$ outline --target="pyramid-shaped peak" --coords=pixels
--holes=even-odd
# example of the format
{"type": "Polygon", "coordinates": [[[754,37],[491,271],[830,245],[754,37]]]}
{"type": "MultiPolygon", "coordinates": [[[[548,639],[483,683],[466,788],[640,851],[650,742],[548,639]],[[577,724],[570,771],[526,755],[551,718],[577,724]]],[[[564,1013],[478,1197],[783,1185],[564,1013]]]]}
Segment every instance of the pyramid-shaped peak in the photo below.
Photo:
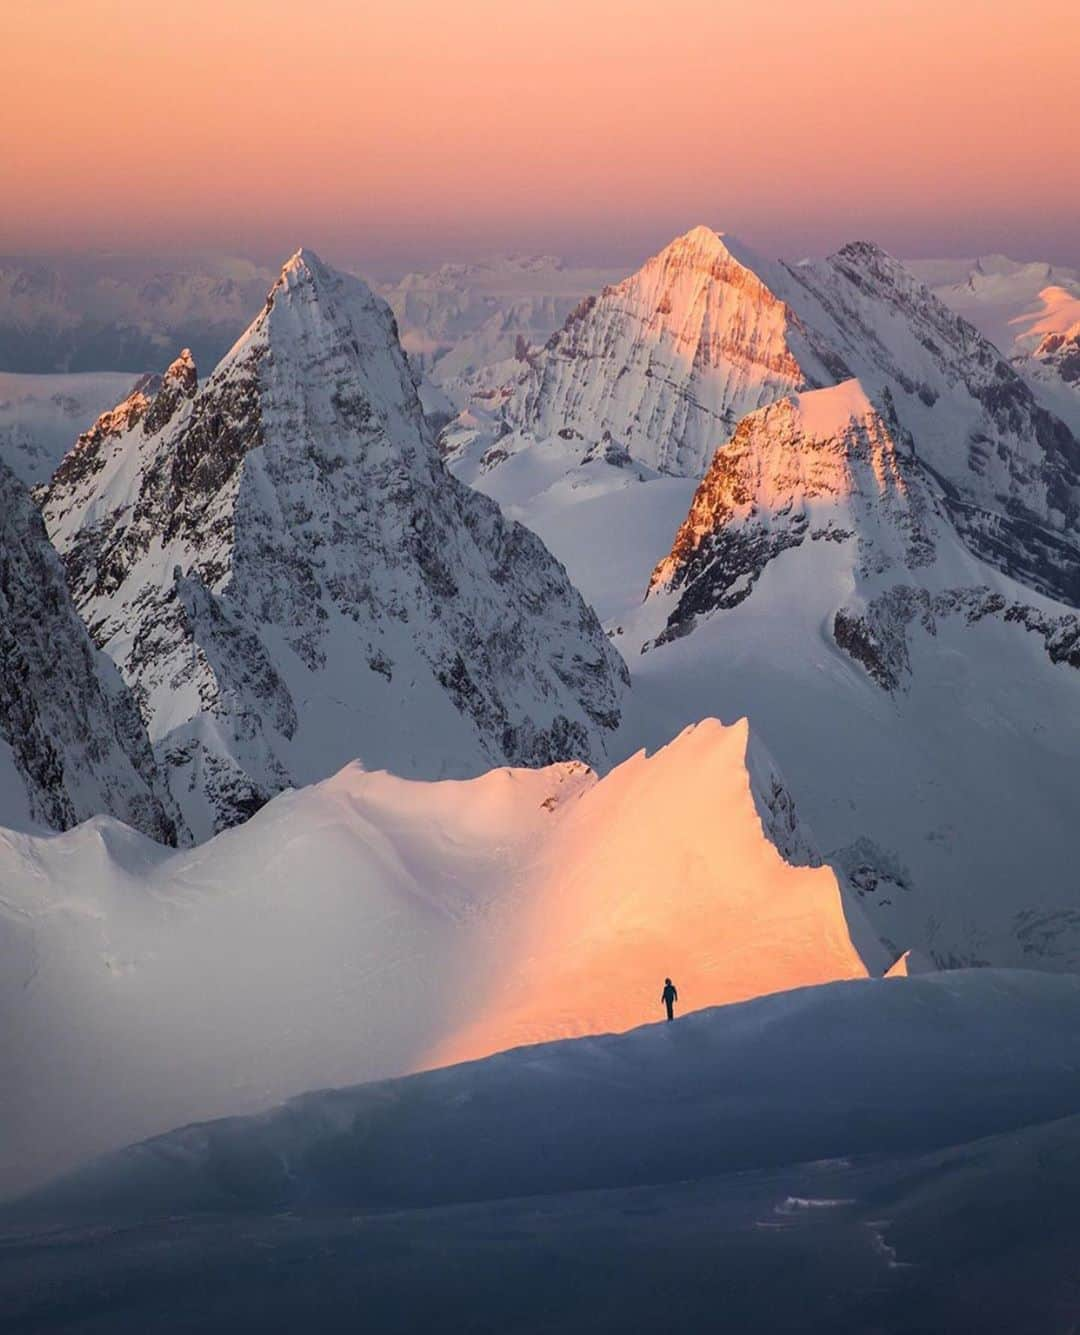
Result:
{"type": "Polygon", "coordinates": [[[370,292],[362,280],[341,272],[324,262],[314,250],[301,246],[284,264],[269,294],[268,304],[272,305],[276,295],[283,293],[317,299],[328,292],[338,291],[345,285],[353,289],[356,294],[365,296],[370,292]]]}
{"type": "Polygon", "coordinates": [[[855,240],[845,244],[830,258],[834,261],[840,260],[851,263],[875,266],[891,266],[902,267],[897,259],[875,242],[868,240],[855,240]]]}
{"type": "Polygon", "coordinates": [[[685,233],[675,238],[656,258],[665,262],[680,261],[696,264],[714,264],[734,261],[745,268],[755,268],[756,257],[751,249],[731,234],[703,225],[696,225],[685,233]]]}
{"type": "Polygon", "coordinates": [[[315,251],[308,247],[301,247],[296,250],[286,263],[282,266],[281,275],[283,279],[292,275],[309,274],[313,276],[322,276],[331,272],[329,268],[322,260],[315,251]]]}

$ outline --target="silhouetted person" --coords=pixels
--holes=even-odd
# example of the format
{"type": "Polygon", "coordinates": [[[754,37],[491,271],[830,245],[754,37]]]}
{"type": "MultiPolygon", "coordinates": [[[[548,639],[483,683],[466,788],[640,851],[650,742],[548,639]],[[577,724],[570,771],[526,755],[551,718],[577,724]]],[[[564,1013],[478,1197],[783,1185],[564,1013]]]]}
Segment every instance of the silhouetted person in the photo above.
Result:
{"type": "Polygon", "coordinates": [[[662,992],[661,999],[666,1008],[668,1022],[672,1021],[674,1017],[673,1012],[673,1007],[678,998],[678,993],[670,978],[666,978],[664,988],[662,992]]]}

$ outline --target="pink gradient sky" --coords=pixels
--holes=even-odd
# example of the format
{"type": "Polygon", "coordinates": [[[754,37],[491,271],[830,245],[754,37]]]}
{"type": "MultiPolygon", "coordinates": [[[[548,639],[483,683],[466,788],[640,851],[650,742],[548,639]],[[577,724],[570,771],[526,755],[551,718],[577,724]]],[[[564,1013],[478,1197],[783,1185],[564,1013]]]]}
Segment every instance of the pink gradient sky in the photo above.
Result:
{"type": "Polygon", "coordinates": [[[814,0],[401,0],[182,0],[159,8],[138,0],[7,0],[3,114],[0,118],[0,250],[213,247],[278,256],[303,243],[378,265],[501,249],[546,249],[605,261],[638,256],[699,221],[734,231],[762,250],[792,255],[822,251],[854,237],[870,236],[900,254],[969,254],[990,249],[1080,264],[1080,172],[1075,163],[1080,114],[1080,4],[1073,0],[814,0]]]}

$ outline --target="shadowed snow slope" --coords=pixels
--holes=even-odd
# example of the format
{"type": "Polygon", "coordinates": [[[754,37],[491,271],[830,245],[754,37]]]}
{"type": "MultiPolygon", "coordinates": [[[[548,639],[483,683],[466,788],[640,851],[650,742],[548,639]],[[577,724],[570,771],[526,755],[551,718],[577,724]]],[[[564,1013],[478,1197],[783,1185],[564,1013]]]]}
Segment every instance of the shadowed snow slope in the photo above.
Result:
{"type": "Polygon", "coordinates": [[[135,702],[112,663],[95,648],[70,599],[62,568],[28,491],[0,458],[0,825],[24,829],[67,828],[103,810],[156,838],[176,844],[179,823],[158,771],[135,702]]]}
{"type": "Polygon", "coordinates": [[[637,755],[602,779],[575,762],[539,770],[497,770],[473,781],[419,783],[350,767],[323,784],[279,796],[245,824],[193,850],[171,852],[104,818],[52,839],[0,833],[0,906],[3,1189],[13,1190],[95,1152],[195,1117],[250,1111],[306,1088],[394,1075],[520,1043],[632,1026],[657,1013],[664,975],[675,976],[686,1011],[800,984],[866,974],[849,938],[833,872],[784,863],[762,826],[795,857],[807,856],[807,837],[766,757],[753,747],[747,772],[747,730],[706,722],[651,757],[637,755]]]}
{"type": "Polygon", "coordinates": [[[846,1155],[929,1149],[1068,1115],[1080,1100],[1080,978],[988,971],[836,984],[777,995],[634,1031],[516,1050],[473,1063],[385,1083],[305,1095],[268,1114],[187,1127],[95,1162],[43,1191],[23,1206],[66,1218],[290,1206],[407,1207],[678,1181],[846,1155]]]}

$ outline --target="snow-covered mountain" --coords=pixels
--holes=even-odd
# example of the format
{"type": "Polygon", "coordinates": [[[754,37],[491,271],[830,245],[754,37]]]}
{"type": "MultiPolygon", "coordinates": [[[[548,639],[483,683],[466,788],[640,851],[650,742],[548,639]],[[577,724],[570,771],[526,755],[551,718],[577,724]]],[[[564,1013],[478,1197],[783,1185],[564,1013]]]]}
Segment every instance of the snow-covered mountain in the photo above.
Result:
{"type": "Polygon", "coordinates": [[[935,474],[952,521],[969,547],[984,559],[1039,591],[1080,606],[1080,442],[1062,419],[1046,409],[1023,378],[973,327],[951,313],[901,264],[870,243],[854,243],[823,262],[786,267],[789,298],[874,395],[889,394],[899,427],[910,436],[922,468],[935,474]]]}
{"type": "Polygon", "coordinates": [[[329,270],[311,252],[299,252],[285,267],[255,321],[203,385],[185,352],[157,384],[144,385],[82,436],[51,480],[42,506],[50,534],[64,558],[74,598],[95,639],[113,657],[135,694],[177,800],[197,838],[241,820],[282,787],[317,780],[353,758],[409,776],[469,775],[499,763],[542,764],[570,757],[604,765],[607,737],[618,724],[627,671],[561,568],[537,538],[446,472],[431,440],[390,311],[361,281],[329,270]]]}
{"type": "Polygon", "coordinates": [[[1080,271],[1043,262],[1021,263],[997,254],[970,261],[911,261],[908,266],[931,287],[943,303],[972,324],[1008,356],[1045,406],[1068,422],[1075,434],[1080,434],[1080,271]]]}
{"type": "Polygon", "coordinates": [[[788,306],[759,276],[760,263],[739,242],[700,226],[675,241],[628,278],[584,300],[523,371],[503,411],[504,427],[530,441],[554,437],[581,442],[581,453],[601,443],[624,449],[636,460],[664,472],[692,476],[701,474],[716,444],[729,436],[740,416],[783,393],[832,380],[827,357],[788,306]]]}
{"type": "Polygon", "coordinates": [[[1080,959],[1080,905],[1069,869],[1077,857],[1074,756],[1080,737],[1080,616],[984,562],[955,523],[955,499],[899,422],[892,397],[854,381],[782,400],[743,419],[730,443],[718,450],[668,553],[657,565],[644,606],[611,627],[634,666],[639,728],[654,737],[708,707],[732,717],[744,714],[775,756],[826,857],[861,901],[891,953],[913,946],[940,965],[986,962],[1074,969],[1080,959]]]}
{"type": "Polygon", "coordinates": [[[63,571],[28,492],[0,460],[0,827],[64,829],[103,811],[163,842],[174,843],[178,835],[176,812],[162,782],[134,701],[112,663],[93,646],[66,590],[63,571]]]}
{"type": "MultiPolygon", "coordinates": [[[[0,1193],[56,1172],[82,1156],[195,1118],[251,1111],[306,1088],[399,1074],[540,1039],[625,1029],[663,1014],[658,1000],[665,973],[676,977],[683,1012],[792,986],[866,975],[850,936],[838,882],[828,867],[788,865],[771,840],[807,862],[811,839],[775,769],[744,726],[728,729],[708,720],[649,758],[640,753],[602,778],[575,762],[537,770],[494,770],[474,780],[423,783],[349,766],[331,780],[274,798],[248,822],[197,848],[171,853],[104,817],[50,840],[8,833],[0,839],[0,1052],[6,1079],[0,1083],[0,1193]]],[[[869,938],[857,906],[850,907],[855,934],[869,938]]]]}
{"type": "MultiPolygon", "coordinates": [[[[1080,445],[1067,424],[989,342],[879,248],[858,242],[823,261],[791,265],[752,261],[761,293],[752,309],[782,313],[781,328],[809,389],[761,380],[762,403],[721,436],[701,485],[660,475],[634,454],[671,444],[666,417],[626,412],[621,439],[605,410],[662,392],[640,370],[641,348],[653,324],[666,347],[667,298],[637,321],[640,340],[615,344],[628,358],[598,354],[562,366],[540,357],[500,411],[443,432],[452,468],[539,532],[601,614],[634,673],[634,696],[621,737],[625,749],[658,744],[697,717],[747,718],[778,763],[830,862],[863,903],[891,954],[913,947],[939,964],[980,961],[1071,968],[1080,957],[1080,906],[1067,873],[1077,854],[1073,819],[1080,655],[1080,445]],[[568,425],[534,396],[546,376],[554,377],[550,404],[566,406],[568,425]],[[580,384],[591,396],[580,417],[569,387],[580,384]]],[[[688,310],[723,309],[734,243],[696,228],[641,272],[665,271],[683,251],[718,256],[721,292],[710,295],[696,265],[688,310]]],[[[588,348],[602,298],[560,337],[588,348]]],[[[750,327],[745,310],[732,316],[732,338],[750,327]]]]}
{"type": "Polygon", "coordinates": [[[1040,590],[1080,603],[1080,536],[1076,530],[1080,493],[1080,441],[988,340],[952,313],[899,263],[868,242],[849,245],[825,261],[793,265],[761,260],[731,238],[699,226],[671,244],[636,274],[582,305],[496,406],[490,420],[459,420],[443,432],[444,449],[459,473],[487,490],[481,476],[522,451],[578,449],[580,458],[629,459],[660,471],[698,477],[746,413],[793,392],[830,385],[857,376],[873,394],[890,394],[899,429],[910,434],[925,465],[937,471],[956,524],[979,554],[1040,590]]]}
{"type": "MultiPolygon", "coordinates": [[[[1080,392],[1080,317],[1072,324],[1067,326],[1059,332],[1046,332],[1032,351],[1032,357],[1043,366],[1049,368],[1065,383],[1080,392]]],[[[1080,316],[1080,299],[1077,300],[1077,311],[1080,316]]]]}
{"type": "Polygon", "coordinates": [[[952,313],[904,267],[871,243],[853,243],[824,261],[794,265],[762,261],[723,235],[700,226],[678,239],[629,279],[582,306],[519,380],[490,421],[458,421],[443,432],[444,449],[459,474],[488,491],[482,476],[522,451],[579,449],[581,459],[630,460],[666,471],[700,477],[716,447],[728,441],[742,415],[793,392],[859,378],[871,394],[890,397],[898,429],[911,436],[924,467],[935,470],[955,524],[974,551],[1031,586],[1074,605],[1080,602],[1080,439],[984,337],[952,313]]]}

